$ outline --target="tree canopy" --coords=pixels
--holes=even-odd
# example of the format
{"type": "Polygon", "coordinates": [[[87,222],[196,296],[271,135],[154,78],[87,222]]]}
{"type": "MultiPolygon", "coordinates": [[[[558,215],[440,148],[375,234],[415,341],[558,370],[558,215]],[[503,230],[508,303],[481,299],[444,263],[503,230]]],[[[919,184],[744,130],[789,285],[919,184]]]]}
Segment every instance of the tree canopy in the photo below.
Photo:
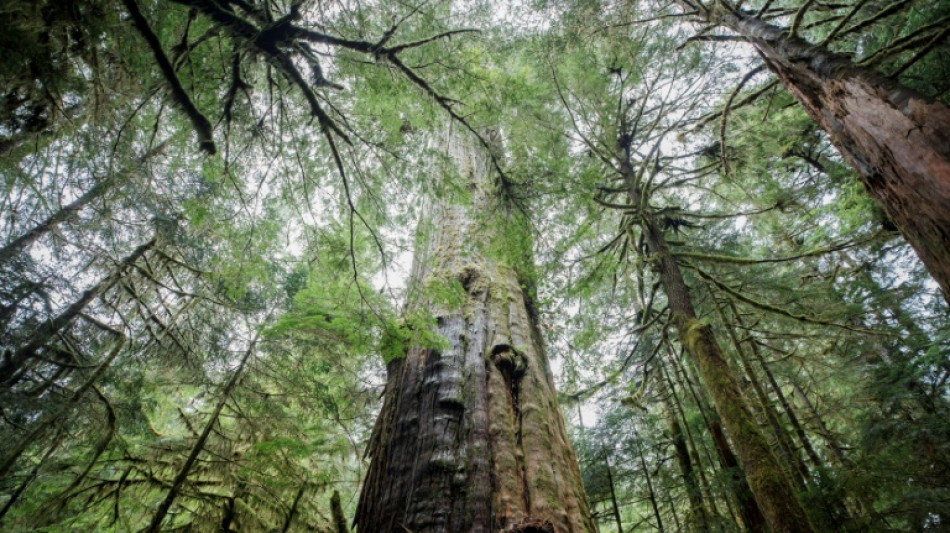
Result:
{"type": "Polygon", "coordinates": [[[489,154],[495,197],[482,221],[494,237],[479,250],[512,266],[543,336],[594,518],[602,531],[940,531],[950,523],[950,322],[946,260],[950,133],[950,66],[948,2],[849,0],[470,2],[392,2],[284,0],[0,0],[0,394],[0,528],[11,531],[345,531],[353,519],[388,365],[414,347],[441,349],[438,318],[419,298],[452,307],[465,288],[449,283],[409,282],[414,246],[436,231],[427,208],[437,202],[477,203],[467,175],[452,169],[442,145],[447,126],[465,132],[489,154]],[[862,108],[892,107],[916,124],[911,143],[927,149],[907,156],[892,138],[845,126],[862,108]],[[904,195],[881,160],[921,160],[919,195],[904,195]],[[794,528],[769,502],[797,502],[794,528]],[[717,356],[697,343],[711,338],[717,356]]]}

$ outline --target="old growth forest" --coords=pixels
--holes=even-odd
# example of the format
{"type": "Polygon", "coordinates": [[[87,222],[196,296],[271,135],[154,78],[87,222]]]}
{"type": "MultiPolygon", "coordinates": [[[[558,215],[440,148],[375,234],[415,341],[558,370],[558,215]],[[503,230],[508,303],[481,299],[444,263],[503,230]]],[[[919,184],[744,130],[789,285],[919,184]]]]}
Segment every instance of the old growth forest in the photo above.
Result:
{"type": "Polygon", "coordinates": [[[0,0],[0,532],[629,533],[727,533],[950,532],[950,0],[0,0]]]}

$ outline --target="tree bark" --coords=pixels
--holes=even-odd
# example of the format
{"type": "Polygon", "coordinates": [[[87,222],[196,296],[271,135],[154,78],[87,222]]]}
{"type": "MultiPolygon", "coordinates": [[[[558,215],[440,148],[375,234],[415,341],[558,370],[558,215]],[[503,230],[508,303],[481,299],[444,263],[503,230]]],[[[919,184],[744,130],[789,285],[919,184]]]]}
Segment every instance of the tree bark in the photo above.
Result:
{"type": "Polygon", "coordinates": [[[383,406],[366,452],[372,457],[354,519],[359,532],[411,531],[415,533],[504,531],[593,532],[595,528],[586,504],[576,458],[567,436],[530,298],[524,293],[531,280],[512,269],[531,264],[530,250],[510,235],[525,228],[512,228],[497,201],[488,156],[471,140],[457,133],[448,135],[449,156],[460,175],[468,179],[471,201],[432,205],[422,233],[429,237],[418,244],[412,275],[413,285],[422,294],[433,287],[456,287],[459,298],[423,297],[409,303],[409,308],[428,309],[437,321],[436,332],[447,341],[441,349],[409,345],[404,357],[389,362],[383,406]]]}
{"type": "Polygon", "coordinates": [[[768,66],[813,119],[828,133],[831,141],[857,172],[867,191],[884,210],[914,250],[939,285],[946,301],[950,304],[950,108],[872,70],[855,66],[850,59],[809,43],[748,14],[730,11],[719,4],[708,14],[709,21],[727,27],[749,41],[761,55],[768,66]]]}

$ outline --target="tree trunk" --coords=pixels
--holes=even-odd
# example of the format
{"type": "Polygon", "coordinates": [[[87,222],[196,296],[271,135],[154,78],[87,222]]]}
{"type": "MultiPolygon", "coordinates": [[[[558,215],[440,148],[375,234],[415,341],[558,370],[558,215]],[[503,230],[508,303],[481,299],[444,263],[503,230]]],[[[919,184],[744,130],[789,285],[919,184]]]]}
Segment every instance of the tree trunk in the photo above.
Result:
{"type": "Polygon", "coordinates": [[[645,461],[641,440],[635,432],[634,437],[637,447],[640,465],[646,482],[649,498],[656,522],[659,533],[664,533],[665,530],[656,498],[656,494],[652,484],[651,477],[645,461]]]}
{"type": "Polygon", "coordinates": [[[340,493],[335,489],[331,497],[331,515],[333,520],[335,532],[333,533],[349,533],[344,513],[342,507],[340,493]]]}
{"type": "Polygon", "coordinates": [[[607,477],[607,480],[610,491],[610,495],[613,517],[614,518],[618,533],[623,533],[624,529],[622,519],[620,513],[619,506],[616,494],[614,481],[608,455],[605,450],[604,455],[604,460],[607,477]]]}
{"type": "Polygon", "coordinates": [[[677,460],[690,503],[689,521],[691,530],[702,531],[709,531],[709,523],[703,503],[700,488],[697,482],[686,441],[679,423],[674,414],[672,407],[667,399],[664,403],[664,416],[666,417],[677,460]]]}
{"type": "MultiPolygon", "coordinates": [[[[682,388],[690,393],[709,432],[715,448],[720,467],[730,474],[733,494],[739,507],[739,513],[746,530],[756,533],[766,532],[766,522],[747,482],[745,473],[739,463],[723,431],[718,417],[709,406],[705,398],[700,396],[693,385],[693,381],[682,364],[670,354],[670,360],[674,367],[674,375],[682,388]]],[[[712,462],[712,455],[707,451],[707,458],[712,462]]]]}
{"type": "Polygon", "coordinates": [[[857,171],[864,186],[895,224],[939,285],[946,301],[950,303],[950,108],[871,70],[857,67],[846,57],[813,45],[755,17],[728,11],[720,5],[708,17],[710,21],[727,27],[748,40],[760,53],[767,65],[814,120],[829,134],[830,140],[857,171]]]}
{"type": "MultiPolygon", "coordinates": [[[[732,342],[735,350],[735,359],[745,374],[754,393],[761,407],[762,413],[776,438],[776,443],[787,468],[786,472],[795,486],[801,491],[810,478],[810,473],[807,467],[801,459],[785,428],[781,423],[778,415],[768,395],[750,363],[732,323],[728,321],[719,304],[717,302],[716,309],[723,328],[732,342]]],[[[749,344],[755,348],[754,339],[749,344]]]]}
{"type": "Polygon", "coordinates": [[[356,513],[355,523],[360,532],[481,532],[500,531],[595,532],[586,503],[576,458],[567,437],[533,310],[524,288],[533,285],[528,275],[519,276],[512,267],[525,268],[531,261],[530,247],[523,227],[512,227],[516,214],[502,212],[491,177],[488,156],[468,138],[456,133],[449,135],[449,155],[460,175],[469,180],[470,201],[432,205],[417,248],[411,293],[431,295],[410,301],[409,308],[428,309],[437,321],[436,332],[447,341],[440,349],[408,345],[405,356],[388,363],[383,405],[366,452],[372,457],[356,513]],[[455,297],[439,295],[435,288],[455,287],[455,297]]]}
{"type": "MultiPolygon", "coordinates": [[[[687,449],[687,458],[691,458],[690,473],[698,474],[698,494],[704,518],[702,530],[708,530],[714,527],[714,522],[718,521],[720,516],[713,492],[705,475],[700,453],[694,439],[683,407],[676,390],[674,382],[670,375],[670,370],[667,370],[665,363],[661,357],[658,361],[658,365],[669,395],[667,405],[672,408],[671,416],[677,421],[677,425],[685,430],[687,449]],[[709,502],[711,513],[711,518],[705,507],[704,502],[709,502]],[[693,464],[697,465],[695,469],[691,468],[693,464]]],[[[733,513],[731,504],[726,493],[722,493],[730,514],[738,524],[738,517],[733,513]]],[[[707,458],[712,458],[704,444],[707,454],[707,458]]],[[[697,479],[694,475],[693,482],[697,479]]]]}

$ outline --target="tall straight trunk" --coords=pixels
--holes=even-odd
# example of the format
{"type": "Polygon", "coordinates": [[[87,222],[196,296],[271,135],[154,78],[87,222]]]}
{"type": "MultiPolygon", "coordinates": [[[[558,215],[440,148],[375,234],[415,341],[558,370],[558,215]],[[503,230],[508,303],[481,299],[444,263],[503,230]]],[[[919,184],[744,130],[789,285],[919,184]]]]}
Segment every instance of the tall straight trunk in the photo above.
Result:
{"type": "Polygon", "coordinates": [[[674,374],[680,382],[681,387],[686,386],[691,394],[709,432],[716,450],[719,463],[722,469],[730,473],[731,477],[733,494],[739,506],[739,514],[746,529],[755,533],[760,533],[766,531],[766,521],[757,502],[754,497],[748,483],[746,474],[740,465],[725,435],[718,417],[708,405],[707,401],[697,393],[686,370],[680,362],[671,356],[671,361],[674,365],[674,374]]]}
{"type": "Polygon", "coordinates": [[[641,470],[644,476],[647,486],[649,497],[659,533],[664,533],[665,530],[656,497],[656,493],[653,487],[650,473],[645,461],[642,445],[639,437],[635,433],[634,437],[637,447],[641,470]]]}
{"type": "MultiPolygon", "coordinates": [[[[818,455],[814,448],[797,415],[789,402],[762,353],[752,331],[750,331],[747,340],[751,352],[760,366],[767,380],[790,422],[807,455],[815,467],[820,469],[825,467],[824,461],[818,455]]],[[[734,303],[730,301],[730,307],[735,320],[740,327],[744,327],[743,320],[734,303]]]]}
{"type": "Polygon", "coordinates": [[[950,303],[950,108],[872,70],[855,66],[850,59],[809,43],[746,13],[730,11],[720,3],[711,10],[707,18],[709,22],[725,26],[749,41],[788,90],[816,122],[828,133],[831,141],[858,173],[866,189],[892,220],[940,286],[945,299],[950,303]]]}
{"type": "Polygon", "coordinates": [[[417,247],[411,293],[421,294],[408,307],[428,310],[437,320],[436,332],[446,340],[441,349],[408,345],[405,356],[388,363],[383,405],[366,452],[372,457],[354,520],[360,532],[410,531],[414,533],[515,531],[592,532],[596,530],[586,504],[576,458],[567,437],[531,301],[524,289],[534,284],[527,274],[531,260],[529,240],[511,235],[527,235],[526,228],[509,226],[519,217],[500,206],[488,155],[467,136],[456,132],[448,135],[448,152],[458,174],[468,180],[469,201],[443,202],[430,206],[417,247]],[[424,296],[427,287],[457,287],[456,297],[424,296]]]}
{"type": "MultiPolygon", "coordinates": [[[[773,533],[809,533],[813,530],[792,486],[771,451],[741,393],[736,379],[726,361],[710,326],[702,324],[698,319],[690,291],[683,277],[676,259],[670,251],[660,226],[649,213],[641,213],[641,224],[643,239],[651,261],[655,263],[680,340],[697,365],[719,416],[732,439],[746,475],[749,486],[773,533]]],[[[644,205],[642,193],[636,179],[636,173],[630,163],[629,146],[620,145],[624,155],[620,168],[626,180],[631,205],[639,206],[644,205]]]]}
{"type": "Polygon", "coordinates": [[[624,529],[622,519],[620,513],[619,506],[616,494],[612,471],[607,453],[605,451],[604,456],[604,460],[607,477],[608,487],[609,485],[613,517],[617,526],[618,533],[623,533],[624,529]]]}
{"type": "Polygon", "coordinates": [[[702,500],[702,495],[696,477],[685,438],[680,425],[673,412],[672,407],[667,399],[664,406],[664,416],[666,417],[679,468],[682,475],[690,504],[689,522],[692,530],[701,531],[708,531],[709,523],[702,500]]]}
{"type": "MultiPolygon", "coordinates": [[[[699,450],[696,444],[682,405],[670,375],[662,358],[657,363],[669,394],[668,404],[672,409],[671,416],[675,417],[678,426],[685,430],[687,449],[687,457],[691,459],[689,473],[698,474],[699,485],[697,485],[699,502],[702,508],[704,520],[702,530],[709,530],[713,524],[703,502],[709,501],[712,519],[718,520],[720,516],[713,494],[705,475],[699,450]],[[695,470],[692,465],[696,465],[695,470]]],[[[726,495],[725,500],[731,514],[738,523],[738,519],[732,511],[730,503],[726,495]]],[[[698,476],[693,476],[692,481],[696,482],[698,476]]],[[[707,458],[712,456],[707,453],[707,458]]]]}
{"type": "Polygon", "coordinates": [[[808,410],[815,425],[819,433],[825,441],[828,449],[832,454],[839,465],[843,464],[845,459],[842,447],[835,436],[831,432],[807,395],[797,382],[793,381],[794,390],[808,410]]]}
{"type": "Polygon", "coordinates": [[[723,327],[733,344],[736,355],[735,359],[745,374],[761,408],[762,412],[774,435],[791,480],[799,490],[803,490],[810,477],[810,473],[807,467],[801,459],[785,428],[781,423],[778,415],[767,393],[750,363],[743,347],[732,323],[728,321],[720,306],[717,302],[716,309],[723,327]]]}

